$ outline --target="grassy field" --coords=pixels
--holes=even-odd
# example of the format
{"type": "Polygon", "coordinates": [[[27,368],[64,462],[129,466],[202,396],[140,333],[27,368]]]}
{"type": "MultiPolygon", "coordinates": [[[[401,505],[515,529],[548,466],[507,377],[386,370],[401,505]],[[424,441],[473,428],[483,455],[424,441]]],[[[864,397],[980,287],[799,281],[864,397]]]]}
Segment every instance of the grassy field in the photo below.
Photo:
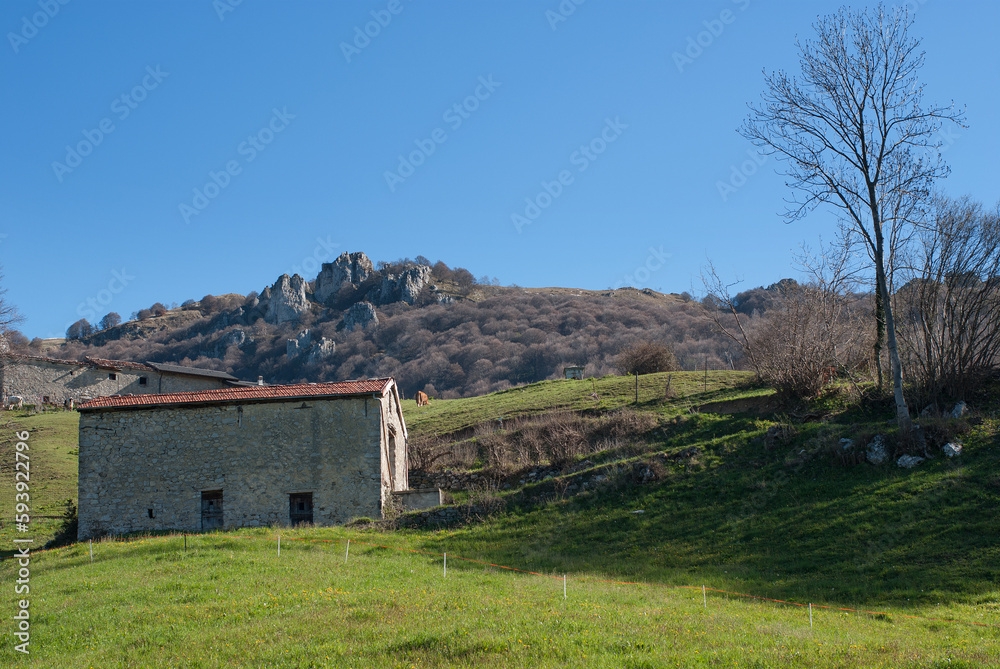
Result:
{"type": "Polygon", "coordinates": [[[0,557],[9,556],[13,551],[12,539],[20,535],[14,526],[15,488],[14,473],[16,433],[27,430],[31,434],[28,443],[31,507],[31,533],[37,544],[43,544],[52,539],[63,525],[67,500],[75,506],[77,499],[77,470],[78,416],[76,412],[56,411],[30,415],[25,412],[5,411],[0,422],[0,488],[3,492],[0,496],[0,557]]]}
{"type": "MultiPolygon", "coordinates": [[[[429,406],[417,407],[414,400],[403,400],[403,409],[409,431],[420,436],[451,434],[483,422],[554,411],[607,411],[636,404],[636,386],[634,377],[607,376],[595,379],[545,381],[483,396],[453,400],[432,400],[429,406]]],[[[745,388],[752,378],[749,373],[712,371],[707,375],[702,372],[678,372],[643,375],[639,377],[639,407],[670,413],[680,413],[692,407],[732,398],[771,394],[769,389],[752,390],[745,388]],[[669,379],[672,401],[664,404],[669,379]]]]}
{"type": "MultiPolygon", "coordinates": [[[[591,468],[493,493],[497,506],[479,522],[441,530],[383,530],[351,528],[246,530],[187,538],[149,537],[95,543],[93,564],[85,544],[38,553],[30,564],[33,666],[528,667],[566,666],[607,667],[1000,667],[1000,456],[995,396],[979,398],[960,438],[966,449],[958,459],[937,457],[912,470],[853,463],[835,455],[839,439],[885,432],[891,411],[846,409],[838,395],[812,406],[825,420],[813,422],[706,411],[764,397],[768,391],[746,387],[743,375],[713,371],[705,388],[704,375],[673,374],[674,400],[664,401],[665,376],[641,378],[639,410],[657,415],[661,427],[621,452],[591,454],[591,468]],[[818,605],[810,628],[807,608],[708,591],[706,608],[699,587],[818,605]],[[569,495],[559,480],[600,475],[604,483],[569,495]],[[642,464],[656,464],[656,480],[638,484],[629,475],[642,464]],[[781,423],[789,426],[780,439],[766,439],[767,430],[781,423]],[[459,557],[541,573],[515,573],[459,557]],[[442,553],[449,553],[447,579],[443,575],[442,553]],[[886,615],[842,611],[835,607],[881,612],[886,615]],[[354,541],[345,565],[346,540],[354,541]]],[[[548,381],[490,396],[404,407],[411,436],[458,434],[495,419],[561,410],[612,410],[635,402],[633,379],[596,379],[597,401],[590,381],[548,381]]],[[[63,496],[74,497],[75,413],[14,418],[31,429],[33,483],[38,472],[38,502],[56,510],[63,496]]],[[[15,611],[15,564],[0,564],[4,611],[15,611]]],[[[15,662],[9,614],[3,614],[0,666],[15,662]]]]}
{"type": "MultiPolygon", "coordinates": [[[[704,602],[701,591],[591,582],[603,574],[571,573],[564,598],[561,578],[520,574],[450,558],[445,577],[442,557],[376,547],[372,543],[419,550],[421,536],[326,530],[283,531],[280,558],[274,532],[263,530],[190,537],[187,552],[180,537],[154,537],[95,544],[93,563],[85,544],[36,557],[32,571],[33,667],[205,667],[228,666],[285,667],[563,667],[714,667],[996,667],[1000,644],[1000,629],[901,618],[894,609],[878,615],[814,609],[812,628],[806,608],[737,599],[711,592],[704,602]],[[346,539],[353,539],[349,559],[345,561],[346,539]]],[[[985,618],[964,605],[943,605],[919,610],[929,615],[985,618]]],[[[0,663],[12,667],[18,658],[7,640],[0,649],[0,663]]]]}

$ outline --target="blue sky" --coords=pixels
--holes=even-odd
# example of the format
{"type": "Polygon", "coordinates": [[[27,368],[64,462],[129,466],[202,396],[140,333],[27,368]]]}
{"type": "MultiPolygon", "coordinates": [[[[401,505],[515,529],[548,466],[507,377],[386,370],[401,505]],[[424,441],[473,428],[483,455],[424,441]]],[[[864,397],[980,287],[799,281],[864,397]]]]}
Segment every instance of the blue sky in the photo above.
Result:
{"type": "MultiPolygon", "coordinates": [[[[374,260],[421,255],[517,285],[603,289],[625,283],[671,293],[699,288],[697,274],[708,258],[750,287],[795,274],[791,261],[800,243],[832,236],[833,217],[822,211],[789,226],[778,215],[787,192],[772,160],[745,168],[749,176],[723,198],[718,187],[748,160],[751,147],[735,130],[763,89],[762,68],[796,70],[795,37],[809,38],[816,15],[834,12],[840,3],[747,0],[688,3],[596,0],[473,1],[397,0],[318,2],[203,0],[150,1],[6,0],[0,7],[0,84],[5,95],[0,184],[0,256],[7,296],[27,318],[21,329],[30,337],[61,336],[68,324],[93,312],[129,314],[152,303],[263,289],[286,271],[314,278],[320,262],[345,251],[364,251],[374,260]],[[703,46],[679,66],[677,57],[700,39],[703,46]]],[[[946,155],[953,172],[942,188],[993,204],[1000,198],[995,159],[1000,153],[1000,48],[994,34],[1000,19],[998,3],[909,0],[928,61],[923,71],[928,100],[966,105],[969,127],[951,134],[946,155]]]]}

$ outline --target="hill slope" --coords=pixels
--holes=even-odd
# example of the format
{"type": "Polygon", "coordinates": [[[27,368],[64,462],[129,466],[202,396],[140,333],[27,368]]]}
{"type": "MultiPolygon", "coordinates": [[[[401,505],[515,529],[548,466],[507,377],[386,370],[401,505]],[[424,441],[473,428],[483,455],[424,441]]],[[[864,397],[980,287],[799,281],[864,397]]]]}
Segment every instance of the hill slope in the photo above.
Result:
{"type": "Polygon", "coordinates": [[[702,305],[685,295],[669,295],[631,288],[592,291],[564,288],[524,288],[477,284],[466,270],[451,270],[441,262],[432,267],[405,260],[375,268],[363,253],[353,253],[326,264],[314,282],[285,274],[259,294],[210,296],[171,310],[158,304],[138,318],[69,343],[35,340],[29,353],[79,359],[87,355],[103,358],[177,363],[225,371],[252,382],[260,375],[269,383],[332,381],[393,375],[408,398],[420,389],[435,397],[475,396],[525,383],[562,377],[566,365],[585,365],[588,377],[615,372],[615,358],[623,348],[646,340],[671,344],[682,369],[730,369],[739,364],[740,351],[715,331],[702,305]]]}
{"type": "MultiPolygon", "coordinates": [[[[43,553],[32,562],[37,641],[45,651],[41,666],[92,664],[246,664],[282,666],[499,666],[714,666],[997,666],[1000,655],[1000,554],[998,417],[992,408],[962,420],[922,419],[930,435],[959,436],[966,448],[956,460],[937,456],[912,470],[858,463],[837,453],[840,438],[885,433],[892,442],[887,411],[846,408],[840,396],[779,416],[709,412],[767,405],[766,390],[740,387],[723,374],[696,374],[674,373],[675,399],[664,399],[664,377],[641,378],[639,405],[629,408],[628,378],[546,382],[486,397],[433,402],[429,408],[405,407],[412,438],[476,453],[467,468],[512,486],[484,486],[458,498],[477,509],[478,520],[437,530],[336,529],[243,531],[190,539],[152,537],[95,545],[96,561],[91,565],[85,545],[43,553]],[[624,425],[613,447],[574,453],[546,480],[518,468],[493,470],[477,451],[515,445],[559,418],[578,433],[624,425]],[[702,603],[701,587],[832,607],[884,611],[885,617],[816,608],[813,630],[803,608],[754,603],[710,590],[702,603]],[[499,570],[485,562],[557,577],[549,578],[499,570]],[[638,581],[650,586],[622,586],[594,581],[638,581]],[[587,406],[587,396],[595,389],[603,406],[587,406]],[[561,599],[563,573],[568,574],[568,599],[561,599]],[[448,553],[448,577],[442,578],[442,553],[448,553]],[[498,412],[505,416],[505,428],[493,427],[498,412]],[[923,619],[956,619],[988,627],[923,619]],[[799,423],[792,413],[820,420],[799,423]],[[284,539],[278,560],[276,534],[284,539]]],[[[995,391],[974,402],[972,407],[996,407],[995,391]]],[[[5,579],[13,574],[9,561],[0,568],[5,579]]],[[[13,658],[9,645],[0,650],[0,658],[13,658]]]]}

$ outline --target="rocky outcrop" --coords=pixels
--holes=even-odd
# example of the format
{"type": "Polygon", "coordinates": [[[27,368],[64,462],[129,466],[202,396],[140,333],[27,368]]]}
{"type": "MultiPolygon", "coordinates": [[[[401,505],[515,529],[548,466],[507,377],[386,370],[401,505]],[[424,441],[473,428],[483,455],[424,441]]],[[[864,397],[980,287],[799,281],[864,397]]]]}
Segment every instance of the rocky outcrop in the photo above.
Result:
{"type": "Polygon", "coordinates": [[[377,305],[384,305],[402,301],[411,305],[432,278],[432,268],[426,265],[412,265],[394,272],[388,268],[377,272],[370,259],[362,252],[342,253],[332,263],[324,263],[314,283],[313,298],[318,302],[327,306],[334,306],[336,298],[346,286],[360,287],[366,281],[374,277],[376,281],[381,278],[372,288],[367,288],[355,298],[362,299],[377,305]]]}
{"type": "Polygon", "coordinates": [[[286,342],[286,353],[287,357],[292,358],[296,357],[310,347],[311,339],[310,330],[307,329],[299,332],[295,339],[288,339],[286,342]]]}
{"type": "Polygon", "coordinates": [[[336,353],[336,345],[334,341],[323,337],[317,342],[313,343],[309,350],[307,358],[307,362],[314,363],[330,357],[336,353]]]}
{"type": "Polygon", "coordinates": [[[412,304],[426,285],[430,284],[432,269],[425,265],[418,265],[409,268],[398,274],[387,273],[383,275],[382,282],[378,290],[378,296],[374,301],[381,305],[401,301],[412,304]]]}
{"type": "Polygon", "coordinates": [[[259,306],[264,308],[264,320],[270,323],[278,324],[297,320],[301,314],[310,310],[310,304],[306,296],[306,281],[297,274],[290,277],[285,273],[277,280],[273,286],[267,288],[259,295],[259,306]]]}
{"type": "Polygon", "coordinates": [[[241,328],[235,328],[225,335],[222,341],[222,345],[227,348],[232,345],[241,346],[247,341],[248,337],[245,331],[241,328]]]}
{"type": "Polygon", "coordinates": [[[295,339],[290,339],[286,340],[286,354],[288,358],[295,358],[304,355],[307,363],[313,363],[331,356],[335,353],[336,345],[334,341],[321,337],[319,341],[313,342],[311,336],[311,331],[307,329],[299,332],[295,339]]]}
{"type": "Polygon", "coordinates": [[[364,329],[370,325],[377,326],[379,322],[376,313],[374,305],[369,302],[363,301],[355,304],[350,307],[345,314],[342,323],[343,327],[350,332],[357,327],[364,329]]]}
{"type": "Polygon", "coordinates": [[[370,277],[375,271],[371,260],[362,252],[348,253],[344,252],[331,263],[323,263],[321,270],[315,281],[314,288],[314,297],[317,302],[328,305],[346,282],[357,286],[370,277]]]}

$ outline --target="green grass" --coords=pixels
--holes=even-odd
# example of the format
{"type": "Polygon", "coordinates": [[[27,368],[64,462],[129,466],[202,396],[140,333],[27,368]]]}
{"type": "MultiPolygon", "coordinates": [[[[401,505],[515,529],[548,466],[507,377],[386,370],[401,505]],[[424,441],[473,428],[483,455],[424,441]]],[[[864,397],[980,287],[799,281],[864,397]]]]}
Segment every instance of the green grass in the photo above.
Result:
{"type": "Polygon", "coordinates": [[[42,545],[52,539],[63,524],[63,515],[66,510],[65,502],[70,499],[75,506],[78,495],[78,414],[74,411],[54,411],[31,415],[26,412],[6,411],[0,424],[0,487],[4,491],[0,496],[0,557],[11,555],[12,538],[28,536],[17,531],[14,523],[15,499],[15,476],[14,472],[16,433],[29,430],[29,488],[31,510],[30,534],[36,545],[42,545]]]}
{"type": "MultiPolygon", "coordinates": [[[[598,379],[545,381],[477,397],[448,400],[433,399],[429,406],[417,407],[414,400],[404,400],[402,404],[408,429],[412,433],[423,436],[450,434],[486,422],[553,411],[588,410],[606,411],[635,404],[635,377],[606,376],[598,379]]],[[[772,394],[768,389],[749,390],[745,387],[753,377],[745,372],[712,371],[706,376],[704,372],[674,372],[639,376],[639,407],[659,408],[663,405],[668,378],[674,399],[667,407],[678,412],[701,404],[737,397],[772,394]]]]}
{"type": "MultiPolygon", "coordinates": [[[[456,551],[503,563],[529,563],[539,570],[604,571],[624,578],[697,585],[705,578],[723,587],[781,599],[816,601],[840,606],[929,604],[940,602],[962,602],[1000,611],[1000,519],[997,515],[999,458],[992,435],[969,436],[961,463],[938,458],[914,470],[864,465],[837,466],[824,446],[844,433],[839,428],[819,425],[804,426],[794,442],[773,451],[754,439],[763,435],[769,422],[746,417],[702,414],[669,429],[660,446],[667,455],[695,445],[702,452],[693,459],[668,460],[664,476],[657,484],[610,484],[601,490],[534,504],[535,488],[507,493],[515,510],[486,523],[471,525],[447,539],[456,551]]],[[[440,550],[444,545],[432,537],[425,545],[440,550]]],[[[649,454],[639,454],[632,460],[649,461],[649,454]]]]}
{"type": "MultiPolygon", "coordinates": [[[[149,537],[97,543],[92,565],[85,544],[38,553],[31,565],[33,662],[39,666],[331,666],[651,667],[674,666],[804,667],[1000,667],[1000,454],[994,401],[972,402],[981,409],[959,459],[933,459],[914,469],[837,464],[831,449],[840,437],[887,431],[891,409],[854,409],[832,396],[815,404],[833,415],[828,422],[796,424],[797,436],[770,446],[762,437],[775,421],[745,414],[718,414],[690,409],[763,397],[768,391],[745,386],[743,375],[714,372],[705,391],[703,374],[673,374],[674,400],[663,401],[664,376],[641,377],[639,410],[657,413],[662,429],[621,450],[589,456],[608,481],[581,494],[558,496],[558,479],[514,488],[499,494],[507,508],[482,522],[445,530],[365,531],[354,528],[245,530],[191,539],[187,554],[179,537],[149,537]],[[707,611],[697,587],[711,588],[815,605],[881,611],[888,616],[816,608],[812,630],[803,608],[709,592],[707,611]],[[660,480],[642,485],[627,482],[633,463],[660,462],[660,480]],[[456,555],[546,574],[531,576],[458,560],[456,555]],[[907,615],[985,623],[992,628],[914,618],[907,615]],[[440,553],[449,552],[448,579],[442,578],[440,553]],[[563,600],[559,575],[568,574],[569,599],[563,600]],[[274,537],[279,530],[284,540],[279,562],[274,537]],[[346,539],[353,539],[349,564],[343,562],[346,539]],[[649,585],[614,585],[600,580],[636,581],[649,585]],[[394,545],[399,552],[358,543],[394,545]],[[693,446],[698,454],[676,457],[693,446]]],[[[404,406],[411,436],[455,434],[496,418],[564,410],[610,410],[634,403],[633,378],[597,379],[598,404],[589,381],[550,381],[489,396],[404,406]]],[[[63,496],[74,498],[75,413],[14,419],[31,428],[33,482],[38,471],[37,505],[55,509],[63,496]]],[[[13,584],[16,566],[8,561],[0,565],[0,581],[13,584]]],[[[0,665],[13,664],[13,643],[0,644],[0,665]]],[[[12,613],[15,597],[10,586],[0,601],[12,613]]],[[[6,612],[0,630],[8,641],[11,622],[6,612]]]]}
{"type": "MultiPolygon", "coordinates": [[[[809,667],[997,667],[1000,629],[902,618],[904,612],[1000,623],[1000,614],[985,615],[967,604],[888,610],[888,617],[815,609],[813,629],[804,608],[744,600],[710,592],[705,608],[700,591],[582,581],[605,576],[599,572],[571,573],[564,600],[561,579],[513,573],[451,558],[444,578],[441,557],[375,547],[376,543],[419,550],[425,541],[421,533],[386,535],[337,529],[283,531],[280,559],[272,531],[249,530],[190,538],[187,553],[180,537],[155,537],[95,544],[92,564],[85,544],[36,556],[32,573],[32,666],[159,667],[163,666],[382,667],[466,666],[471,667],[664,667],[668,666],[809,667]],[[344,561],[345,539],[353,539],[349,561],[344,561]],[[304,538],[326,539],[330,542],[291,541],[304,538]]],[[[6,633],[0,663],[12,667],[18,658],[6,633]]],[[[449,546],[451,533],[442,533],[436,541],[449,546]]],[[[11,568],[5,564],[0,574],[10,580],[11,568]]]]}

